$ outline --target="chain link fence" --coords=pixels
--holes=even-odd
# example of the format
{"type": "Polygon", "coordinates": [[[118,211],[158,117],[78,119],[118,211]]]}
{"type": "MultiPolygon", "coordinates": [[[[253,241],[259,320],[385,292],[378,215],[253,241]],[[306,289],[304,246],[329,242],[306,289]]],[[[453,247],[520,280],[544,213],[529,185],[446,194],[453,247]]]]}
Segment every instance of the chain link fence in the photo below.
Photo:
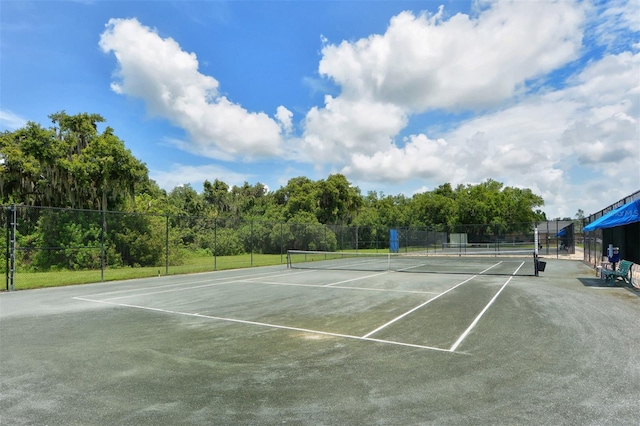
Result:
{"type": "MultiPolygon", "coordinates": [[[[286,254],[288,249],[328,251],[389,251],[393,243],[395,251],[408,252],[466,251],[479,249],[501,251],[534,248],[534,223],[439,226],[418,228],[404,227],[365,227],[275,222],[191,216],[115,212],[23,206],[2,206],[0,220],[5,261],[0,267],[5,275],[7,289],[25,287],[26,281],[38,277],[38,272],[75,271],[79,282],[93,282],[118,279],[127,271],[126,277],[143,277],[279,264],[286,264],[286,254]]],[[[560,249],[559,237],[549,237],[550,233],[558,232],[557,226],[539,225],[539,229],[544,230],[540,240],[541,253],[548,254],[560,249]]]]}

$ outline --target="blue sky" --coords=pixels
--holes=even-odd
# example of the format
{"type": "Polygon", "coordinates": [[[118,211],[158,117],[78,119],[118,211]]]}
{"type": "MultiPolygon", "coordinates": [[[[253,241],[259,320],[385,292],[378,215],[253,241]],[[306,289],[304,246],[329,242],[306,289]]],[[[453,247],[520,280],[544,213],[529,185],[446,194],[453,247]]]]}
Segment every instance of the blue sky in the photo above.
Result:
{"type": "Polygon", "coordinates": [[[410,195],[446,184],[475,184],[491,178],[510,186],[529,188],[544,198],[547,217],[573,217],[579,209],[592,214],[640,188],[640,0],[586,1],[197,1],[4,1],[0,2],[0,130],[14,130],[30,120],[49,126],[48,115],[58,111],[100,113],[137,158],[146,163],[152,177],[166,190],[188,183],[200,192],[204,180],[220,179],[231,185],[262,183],[275,190],[297,175],[322,180],[332,173],[342,173],[363,191],[410,195]]]}

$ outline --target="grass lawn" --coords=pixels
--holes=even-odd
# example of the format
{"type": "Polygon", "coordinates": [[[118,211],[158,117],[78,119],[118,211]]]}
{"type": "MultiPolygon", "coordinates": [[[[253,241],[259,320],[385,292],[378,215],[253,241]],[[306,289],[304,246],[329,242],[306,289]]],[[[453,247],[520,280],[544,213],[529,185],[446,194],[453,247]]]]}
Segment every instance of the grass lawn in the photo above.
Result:
{"type": "MultiPolygon", "coordinates": [[[[93,270],[73,271],[63,270],[47,272],[28,272],[16,271],[14,279],[14,289],[19,290],[100,282],[102,278],[106,281],[111,281],[150,277],[167,274],[165,265],[134,268],[130,267],[122,268],[109,268],[105,269],[103,278],[100,270],[93,270]]],[[[286,255],[272,254],[241,254],[243,255],[215,257],[207,256],[193,257],[186,259],[182,265],[169,266],[168,275],[172,275],[205,272],[217,270],[234,269],[282,264],[286,264],[286,255]]],[[[2,285],[3,290],[6,285],[2,285]]]]}

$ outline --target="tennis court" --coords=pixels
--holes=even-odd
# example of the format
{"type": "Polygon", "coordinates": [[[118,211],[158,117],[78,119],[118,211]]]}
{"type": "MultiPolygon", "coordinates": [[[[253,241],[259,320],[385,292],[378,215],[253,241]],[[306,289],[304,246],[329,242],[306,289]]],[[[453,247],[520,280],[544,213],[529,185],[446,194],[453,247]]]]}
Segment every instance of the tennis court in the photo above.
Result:
{"type": "Polygon", "coordinates": [[[493,258],[496,267],[456,273],[403,273],[391,268],[356,270],[337,268],[333,258],[331,269],[294,269],[280,266],[7,293],[0,294],[0,375],[1,381],[0,424],[23,424],[413,424],[635,424],[639,416],[640,368],[636,360],[640,350],[637,328],[640,318],[640,297],[624,288],[600,288],[590,268],[577,261],[550,260],[546,272],[539,277],[521,274],[522,264],[493,258]]]}
{"type": "Polygon", "coordinates": [[[330,270],[393,271],[419,273],[458,274],[525,276],[532,276],[537,275],[536,267],[537,259],[533,250],[526,250],[506,251],[489,249],[480,251],[476,249],[463,252],[457,250],[443,251],[436,253],[424,251],[389,253],[369,252],[331,252],[300,250],[289,250],[287,254],[287,262],[289,267],[295,269],[330,270]]]}

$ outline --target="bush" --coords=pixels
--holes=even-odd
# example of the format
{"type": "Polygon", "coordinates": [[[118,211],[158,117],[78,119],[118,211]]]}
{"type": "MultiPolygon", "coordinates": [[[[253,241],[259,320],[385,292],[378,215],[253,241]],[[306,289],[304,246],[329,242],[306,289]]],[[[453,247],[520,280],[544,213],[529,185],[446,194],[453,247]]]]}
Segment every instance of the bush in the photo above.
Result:
{"type": "Polygon", "coordinates": [[[226,256],[242,254],[245,251],[241,240],[238,234],[235,230],[227,228],[218,228],[216,234],[215,246],[213,252],[214,256],[226,256]]]}

